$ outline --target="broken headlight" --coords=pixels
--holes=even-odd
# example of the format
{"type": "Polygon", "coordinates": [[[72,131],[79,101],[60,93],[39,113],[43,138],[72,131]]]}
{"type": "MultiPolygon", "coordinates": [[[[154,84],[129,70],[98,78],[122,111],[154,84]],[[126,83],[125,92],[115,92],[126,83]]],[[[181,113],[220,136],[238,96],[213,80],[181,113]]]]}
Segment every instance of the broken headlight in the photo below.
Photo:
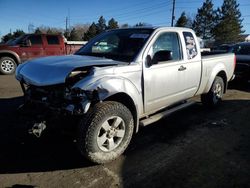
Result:
{"type": "Polygon", "coordinates": [[[70,86],[74,85],[74,84],[82,79],[87,75],[88,75],[89,71],[87,70],[75,70],[71,72],[68,76],[66,80],[66,85],[70,86]]]}
{"type": "Polygon", "coordinates": [[[81,98],[82,99],[86,97],[85,91],[79,88],[73,88],[72,90],[71,88],[70,96],[73,98],[81,98]]]}
{"type": "Polygon", "coordinates": [[[68,104],[65,109],[66,110],[71,114],[79,115],[81,114],[85,114],[88,110],[90,106],[91,103],[90,102],[87,98],[85,91],[79,88],[75,88],[71,89],[71,91],[69,97],[72,103],[68,104]]]}

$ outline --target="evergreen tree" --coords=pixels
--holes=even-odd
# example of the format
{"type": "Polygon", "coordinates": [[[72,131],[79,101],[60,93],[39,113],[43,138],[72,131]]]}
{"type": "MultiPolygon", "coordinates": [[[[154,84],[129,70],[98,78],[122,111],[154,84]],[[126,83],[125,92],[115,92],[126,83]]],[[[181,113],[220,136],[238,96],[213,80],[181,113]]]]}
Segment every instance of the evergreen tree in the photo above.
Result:
{"type": "Polygon", "coordinates": [[[37,34],[42,34],[42,31],[38,28],[37,27],[34,33],[37,34]]]}
{"type": "Polygon", "coordinates": [[[9,34],[4,35],[1,40],[2,40],[3,43],[5,43],[12,39],[13,39],[13,37],[12,33],[7,33],[9,34]]]}
{"type": "Polygon", "coordinates": [[[181,16],[180,16],[175,25],[177,27],[184,27],[191,28],[192,26],[192,22],[191,18],[187,17],[185,13],[186,12],[182,12],[181,16]]]}
{"type": "Polygon", "coordinates": [[[90,41],[89,40],[97,35],[97,27],[95,23],[93,22],[90,26],[88,30],[86,30],[88,31],[84,33],[84,37],[82,38],[86,41],[90,41]]]}
{"type": "Polygon", "coordinates": [[[216,44],[230,43],[234,43],[238,42],[242,40],[240,34],[244,33],[242,24],[243,19],[241,19],[241,13],[239,9],[239,5],[236,0],[224,0],[222,7],[218,10],[218,12],[217,17],[219,21],[217,25],[215,27],[213,31],[214,39],[215,37],[216,44]]]}
{"type": "Polygon", "coordinates": [[[130,26],[126,23],[124,24],[123,25],[122,23],[121,28],[128,28],[130,26]]]}
{"type": "Polygon", "coordinates": [[[140,22],[136,24],[135,23],[134,27],[144,27],[148,25],[147,23],[140,22]]]}
{"type": "Polygon", "coordinates": [[[40,28],[42,27],[39,28],[42,33],[53,34],[62,34],[63,32],[64,31],[58,28],[50,27],[40,28]]]}
{"type": "Polygon", "coordinates": [[[215,12],[213,9],[213,5],[212,0],[206,0],[203,4],[201,8],[198,9],[198,12],[194,20],[193,24],[193,28],[197,35],[198,36],[206,40],[208,40],[212,39],[212,31],[215,25],[215,12]]]}
{"type": "Polygon", "coordinates": [[[77,29],[73,28],[70,33],[69,41],[70,40],[75,41],[79,40],[77,34],[76,30],[77,29]]]}
{"type": "Polygon", "coordinates": [[[23,35],[26,33],[22,30],[18,29],[14,32],[13,33],[13,38],[18,38],[18,37],[23,35]]]}
{"type": "Polygon", "coordinates": [[[64,34],[63,34],[66,39],[68,39],[70,35],[70,33],[68,29],[64,31],[64,34]]]}
{"type": "Polygon", "coordinates": [[[107,30],[108,29],[115,29],[119,28],[117,20],[116,22],[114,18],[111,18],[108,22],[107,30]]]}
{"type": "Polygon", "coordinates": [[[1,38],[2,42],[4,43],[12,39],[18,38],[20,36],[25,34],[26,33],[22,30],[18,29],[12,33],[9,33],[5,35],[1,38]]]}
{"type": "Polygon", "coordinates": [[[106,21],[102,15],[99,19],[97,25],[96,23],[97,30],[97,34],[101,33],[107,29],[106,22],[106,21]]]}

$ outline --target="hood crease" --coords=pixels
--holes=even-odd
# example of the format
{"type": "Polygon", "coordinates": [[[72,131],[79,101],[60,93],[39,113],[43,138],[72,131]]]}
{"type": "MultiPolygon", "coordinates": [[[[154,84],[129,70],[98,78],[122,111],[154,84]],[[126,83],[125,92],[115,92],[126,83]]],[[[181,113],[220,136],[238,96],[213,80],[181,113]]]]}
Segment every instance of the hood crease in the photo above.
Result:
{"type": "Polygon", "coordinates": [[[112,60],[98,57],[87,56],[73,55],[69,55],[67,56],[53,56],[42,58],[35,59],[27,62],[18,66],[16,73],[16,77],[19,81],[23,80],[25,83],[38,86],[53,85],[63,83],[65,82],[67,76],[74,70],[78,68],[81,68],[93,66],[107,66],[116,65],[122,62],[112,60]]]}

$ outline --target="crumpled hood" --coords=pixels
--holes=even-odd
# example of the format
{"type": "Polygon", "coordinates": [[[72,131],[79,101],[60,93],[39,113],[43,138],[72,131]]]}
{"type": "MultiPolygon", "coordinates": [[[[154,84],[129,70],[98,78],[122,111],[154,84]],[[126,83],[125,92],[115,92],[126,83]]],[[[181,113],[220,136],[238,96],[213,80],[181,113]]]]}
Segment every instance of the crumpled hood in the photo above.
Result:
{"type": "Polygon", "coordinates": [[[87,56],[73,55],[69,55],[67,56],[53,56],[42,58],[35,59],[27,62],[18,66],[16,72],[16,77],[18,81],[24,80],[26,83],[38,86],[44,86],[57,84],[64,83],[66,78],[70,72],[77,68],[83,67],[94,66],[116,65],[122,62],[115,61],[108,59],[96,57],[87,56]]]}

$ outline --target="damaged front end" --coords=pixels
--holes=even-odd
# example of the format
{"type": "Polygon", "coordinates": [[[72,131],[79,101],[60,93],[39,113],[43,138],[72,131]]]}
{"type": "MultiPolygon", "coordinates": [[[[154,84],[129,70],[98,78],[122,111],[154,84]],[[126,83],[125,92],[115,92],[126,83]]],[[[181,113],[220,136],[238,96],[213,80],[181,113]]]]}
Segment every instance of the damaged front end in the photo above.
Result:
{"type": "Polygon", "coordinates": [[[30,84],[21,81],[21,86],[24,93],[24,104],[20,109],[23,115],[31,117],[34,120],[30,124],[29,134],[30,133],[38,137],[40,137],[45,128],[51,127],[55,127],[59,124],[65,123],[65,120],[68,121],[71,119],[76,119],[81,116],[87,113],[92,103],[99,101],[98,95],[96,91],[86,91],[80,88],[74,87],[73,88],[74,84],[83,79],[90,73],[91,69],[86,69],[82,70],[75,70],[70,73],[63,84],[59,84],[46,86],[37,86],[30,84]]]}
{"type": "MultiPolygon", "coordinates": [[[[98,71],[106,68],[118,65],[120,62],[105,58],[88,56],[71,55],[69,56],[54,56],[35,59],[18,66],[16,72],[16,78],[21,84],[24,93],[25,103],[19,111],[25,115],[30,117],[36,120],[32,121],[31,131],[32,133],[37,132],[39,136],[46,129],[57,124],[61,125],[69,120],[74,119],[87,113],[91,105],[94,105],[99,99],[99,93],[98,89],[86,89],[89,84],[94,81],[98,74],[102,75],[103,71],[98,71]],[[80,87],[77,83],[81,83],[80,87]],[[85,83],[86,80],[89,83],[85,83]],[[63,123],[58,123],[59,121],[63,123]]],[[[107,68],[108,72],[104,72],[108,74],[114,73],[112,69],[107,68]]],[[[70,125],[77,124],[69,122],[70,125]]]]}

